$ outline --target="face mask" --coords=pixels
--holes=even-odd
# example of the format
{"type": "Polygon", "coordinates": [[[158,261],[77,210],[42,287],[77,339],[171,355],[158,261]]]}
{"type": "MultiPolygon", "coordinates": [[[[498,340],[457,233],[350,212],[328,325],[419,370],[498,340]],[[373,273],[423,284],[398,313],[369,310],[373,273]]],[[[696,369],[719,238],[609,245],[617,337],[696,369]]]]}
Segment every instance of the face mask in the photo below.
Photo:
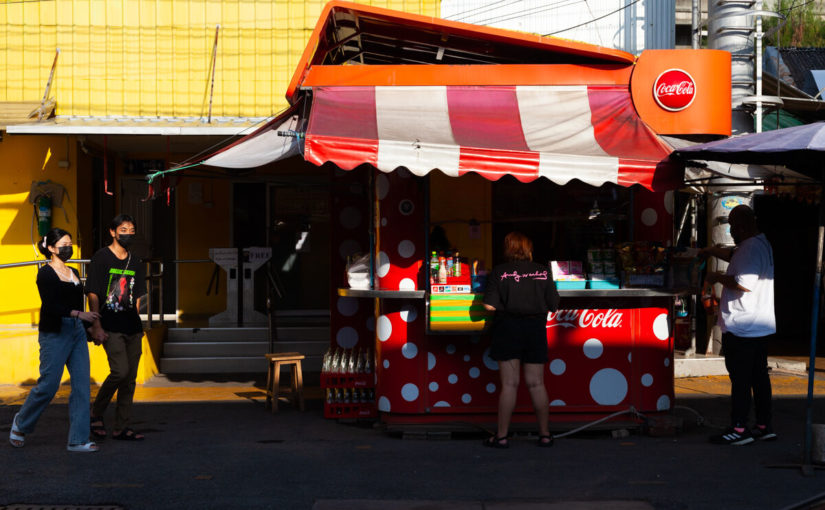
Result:
{"type": "Polygon", "coordinates": [[[118,243],[124,248],[128,249],[128,248],[134,239],[134,234],[118,234],[117,239],[118,243]]]}
{"type": "Polygon", "coordinates": [[[65,262],[71,258],[73,254],[73,246],[62,246],[58,247],[58,251],[57,255],[59,259],[65,262]]]}

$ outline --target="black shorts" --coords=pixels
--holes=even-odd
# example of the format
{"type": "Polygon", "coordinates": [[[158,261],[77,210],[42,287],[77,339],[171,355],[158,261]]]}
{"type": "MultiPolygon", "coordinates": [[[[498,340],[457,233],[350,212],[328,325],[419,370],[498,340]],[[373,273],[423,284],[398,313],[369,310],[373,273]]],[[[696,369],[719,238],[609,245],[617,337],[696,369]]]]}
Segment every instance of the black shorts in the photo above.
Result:
{"type": "Polygon", "coordinates": [[[491,330],[492,342],[490,357],[497,361],[504,361],[517,359],[525,363],[531,363],[542,364],[548,361],[546,325],[546,318],[502,316],[496,318],[491,330]]]}

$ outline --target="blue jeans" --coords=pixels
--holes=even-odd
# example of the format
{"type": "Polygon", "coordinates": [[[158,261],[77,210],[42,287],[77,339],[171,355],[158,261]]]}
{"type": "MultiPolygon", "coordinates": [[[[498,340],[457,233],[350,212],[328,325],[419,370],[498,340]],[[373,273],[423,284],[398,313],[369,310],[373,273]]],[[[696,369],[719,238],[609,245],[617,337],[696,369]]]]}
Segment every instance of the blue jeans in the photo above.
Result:
{"type": "Polygon", "coordinates": [[[16,426],[24,435],[33,432],[39,418],[56,393],[60,385],[64,365],[68,368],[71,380],[71,392],[69,402],[69,414],[70,424],[68,445],[81,444],[89,442],[90,428],[90,363],[86,335],[80,319],[63,317],[60,333],[39,332],[40,358],[40,376],[36,385],[31,391],[17,415],[16,426]]]}

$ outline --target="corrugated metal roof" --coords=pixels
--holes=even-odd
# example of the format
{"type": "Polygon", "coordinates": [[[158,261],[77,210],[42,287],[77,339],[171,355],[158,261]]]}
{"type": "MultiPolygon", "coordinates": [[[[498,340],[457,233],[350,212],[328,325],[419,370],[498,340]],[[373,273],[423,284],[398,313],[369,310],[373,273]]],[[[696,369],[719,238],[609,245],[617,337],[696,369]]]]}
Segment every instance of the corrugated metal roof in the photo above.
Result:
{"type": "Polygon", "coordinates": [[[825,48],[783,48],[779,50],[784,63],[789,69],[795,83],[796,87],[813,96],[818,92],[809,71],[813,69],[825,69],[825,48]]]}

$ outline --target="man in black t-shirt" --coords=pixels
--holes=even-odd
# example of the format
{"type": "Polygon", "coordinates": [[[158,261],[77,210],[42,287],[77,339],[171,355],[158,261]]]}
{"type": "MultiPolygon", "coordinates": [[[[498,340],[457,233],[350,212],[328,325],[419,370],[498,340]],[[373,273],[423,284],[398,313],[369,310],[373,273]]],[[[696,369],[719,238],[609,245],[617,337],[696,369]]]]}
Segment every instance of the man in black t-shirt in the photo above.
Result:
{"type": "Polygon", "coordinates": [[[130,418],[137,374],[142,348],[143,328],[138,312],[140,299],[145,295],[145,272],[142,262],[128,250],[135,234],[135,223],[132,217],[122,214],[113,219],[110,225],[111,244],[97,251],[91,259],[87,281],[87,289],[90,310],[100,314],[100,318],[91,326],[91,334],[95,344],[102,344],[106,352],[110,368],[110,373],[99,389],[91,410],[91,428],[93,435],[99,439],[105,438],[107,434],[103,420],[104,413],[115,392],[117,396],[116,418],[112,435],[113,439],[132,440],[141,440],[144,436],[128,427],[130,418]]]}

